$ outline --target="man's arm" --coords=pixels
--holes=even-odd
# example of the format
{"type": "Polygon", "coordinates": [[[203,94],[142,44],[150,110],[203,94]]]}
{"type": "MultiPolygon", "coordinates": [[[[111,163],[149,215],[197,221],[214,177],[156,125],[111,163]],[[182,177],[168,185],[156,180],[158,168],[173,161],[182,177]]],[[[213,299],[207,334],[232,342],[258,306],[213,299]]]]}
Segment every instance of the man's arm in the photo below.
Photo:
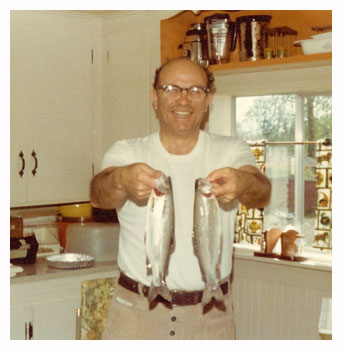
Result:
{"type": "Polygon", "coordinates": [[[127,166],[117,167],[108,167],[94,177],[91,183],[90,190],[90,194],[91,204],[95,207],[106,209],[120,208],[125,203],[128,198],[138,202],[148,198],[152,188],[156,188],[155,179],[161,175],[160,171],[155,170],[146,164],[142,163],[135,163],[127,166]]]}
{"type": "Polygon", "coordinates": [[[213,171],[207,178],[213,184],[212,192],[218,199],[221,203],[227,203],[237,198],[244,205],[248,208],[260,208],[265,207],[269,203],[271,192],[271,184],[268,178],[255,167],[250,165],[246,165],[236,169],[227,167],[213,171]]]}

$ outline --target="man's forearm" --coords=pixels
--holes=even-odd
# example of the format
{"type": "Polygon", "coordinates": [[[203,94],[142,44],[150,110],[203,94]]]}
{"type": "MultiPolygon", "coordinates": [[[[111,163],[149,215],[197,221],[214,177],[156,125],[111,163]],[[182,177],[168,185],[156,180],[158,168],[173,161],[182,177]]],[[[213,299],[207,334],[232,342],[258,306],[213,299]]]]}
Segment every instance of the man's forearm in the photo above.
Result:
{"type": "Polygon", "coordinates": [[[105,169],[94,177],[91,183],[90,190],[90,194],[91,204],[95,207],[105,209],[112,209],[121,207],[127,199],[127,194],[123,189],[120,184],[120,167],[112,167],[105,169]]]}
{"type": "Polygon", "coordinates": [[[242,173],[243,180],[246,184],[246,189],[239,197],[240,202],[248,208],[262,208],[268,205],[270,199],[271,191],[271,184],[269,180],[266,176],[259,172],[252,172],[239,169],[242,173]]]}

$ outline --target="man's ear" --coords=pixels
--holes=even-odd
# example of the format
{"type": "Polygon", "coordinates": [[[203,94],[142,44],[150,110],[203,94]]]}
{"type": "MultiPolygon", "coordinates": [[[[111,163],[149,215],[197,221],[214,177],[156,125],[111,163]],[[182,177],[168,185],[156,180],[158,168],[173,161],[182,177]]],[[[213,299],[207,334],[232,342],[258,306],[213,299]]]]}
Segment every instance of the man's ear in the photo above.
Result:
{"type": "Polygon", "coordinates": [[[209,109],[209,107],[212,101],[213,95],[212,93],[208,93],[206,97],[206,106],[205,111],[207,112],[209,109]]]}
{"type": "Polygon", "coordinates": [[[151,92],[151,97],[152,105],[155,111],[156,109],[157,111],[158,105],[158,98],[157,91],[154,87],[151,92]]]}

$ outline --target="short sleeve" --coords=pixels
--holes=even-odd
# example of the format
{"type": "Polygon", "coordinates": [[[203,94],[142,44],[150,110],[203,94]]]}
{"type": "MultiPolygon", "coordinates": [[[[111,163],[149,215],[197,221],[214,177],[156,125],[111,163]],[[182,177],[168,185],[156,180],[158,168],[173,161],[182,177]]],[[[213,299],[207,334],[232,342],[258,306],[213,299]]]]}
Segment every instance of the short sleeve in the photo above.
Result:
{"type": "Polygon", "coordinates": [[[230,167],[236,168],[237,169],[241,167],[241,166],[248,165],[256,166],[256,163],[254,155],[248,144],[242,139],[237,137],[233,137],[230,141],[231,141],[229,147],[229,159],[230,167]]]}
{"type": "Polygon", "coordinates": [[[135,162],[134,155],[136,154],[135,149],[135,145],[133,140],[124,139],[116,142],[110,148],[105,154],[103,158],[101,170],[103,170],[108,167],[115,166],[124,166],[135,162]]]}

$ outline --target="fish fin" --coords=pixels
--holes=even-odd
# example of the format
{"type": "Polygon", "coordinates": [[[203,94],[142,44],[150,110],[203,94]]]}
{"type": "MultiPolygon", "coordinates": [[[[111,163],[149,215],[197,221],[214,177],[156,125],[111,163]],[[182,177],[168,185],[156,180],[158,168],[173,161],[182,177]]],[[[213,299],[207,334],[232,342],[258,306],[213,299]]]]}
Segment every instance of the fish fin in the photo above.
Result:
{"type": "Polygon", "coordinates": [[[149,290],[148,297],[148,301],[151,302],[159,295],[163,297],[166,300],[170,302],[172,301],[172,297],[171,293],[167,287],[166,285],[160,286],[154,286],[152,285],[149,290]]]}
{"type": "Polygon", "coordinates": [[[220,287],[219,285],[211,287],[210,286],[206,286],[203,291],[202,302],[203,305],[205,305],[209,303],[212,299],[213,298],[220,302],[224,302],[224,296],[220,287]]]}

